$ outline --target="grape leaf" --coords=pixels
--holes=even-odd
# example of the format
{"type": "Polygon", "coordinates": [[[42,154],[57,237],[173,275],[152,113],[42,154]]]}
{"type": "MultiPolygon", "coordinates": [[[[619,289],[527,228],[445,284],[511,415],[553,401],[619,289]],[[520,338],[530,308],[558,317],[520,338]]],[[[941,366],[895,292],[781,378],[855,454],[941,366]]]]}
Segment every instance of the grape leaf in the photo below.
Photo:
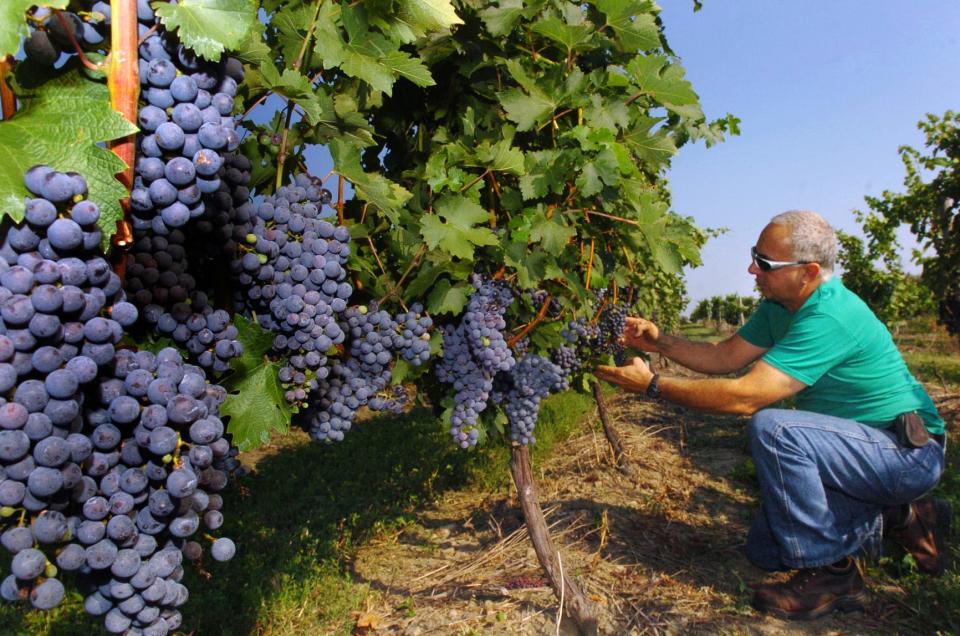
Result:
{"type": "Polygon", "coordinates": [[[458,315],[466,305],[468,298],[474,290],[470,284],[453,285],[444,277],[437,282],[429,296],[427,306],[431,314],[437,315],[448,312],[452,315],[458,315]]]}
{"type": "Polygon", "coordinates": [[[657,170],[668,162],[671,157],[677,153],[677,147],[665,129],[659,129],[653,134],[636,127],[624,135],[623,140],[633,153],[643,161],[650,169],[657,170]]]}
{"type": "Polygon", "coordinates": [[[338,139],[330,140],[328,147],[334,163],[336,172],[351,182],[356,192],[357,198],[364,200],[380,210],[395,224],[399,222],[399,211],[411,195],[406,189],[378,174],[364,172],[359,159],[359,153],[355,145],[347,143],[338,139]]]}
{"type": "Polygon", "coordinates": [[[13,55],[18,52],[21,38],[28,36],[29,32],[25,18],[26,11],[35,6],[63,9],[67,8],[68,0],[49,0],[45,2],[33,0],[3,0],[0,4],[0,59],[8,55],[13,55]]]}
{"type": "Polygon", "coordinates": [[[518,124],[518,131],[524,131],[529,130],[537,123],[548,118],[556,108],[555,102],[539,90],[528,95],[517,89],[512,89],[503,92],[498,95],[501,104],[506,111],[508,118],[518,124]]]}
{"type": "Polygon", "coordinates": [[[170,31],[178,30],[177,34],[181,42],[201,57],[210,60],[219,60],[224,50],[238,48],[245,43],[248,33],[257,22],[256,4],[251,0],[179,0],[178,4],[166,3],[157,3],[155,10],[165,28],[170,31]]]}
{"type": "Polygon", "coordinates": [[[657,48],[660,44],[660,37],[656,19],[649,11],[651,4],[645,0],[597,0],[596,5],[599,10],[606,14],[606,23],[614,32],[619,39],[623,50],[645,50],[657,48]]]}
{"type": "Polygon", "coordinates": [[[665,57],[655,55],[634,57],[627,65],[626,70],[634,81],[645,91],[662,104],[668,107],[675,106],[694,105],[698,103],[698,98],[691,85],[684,77],[684,71],[679,65],[670,63],[665,57]]]}
{"type": "Polygon", "coordinates": [[[248,450],[268,441],[270,430],[286,431],[289,427],[291,413],[283,394],[283,389],[277,377],[278,365],[267,358],[266,354],[272,349],[273,335],[242,316],[236,315],[233,320],[238,332],[238,340],[243,346],[243,353],[241,357],[232,361],[233,372],[223,384],[229,393],[220,410],[223,416],[230,416],[229,431],[233,434],[234,443],[242,450],[248,450]]]}
{"type": "Polygon", "coordinates": [[[475,226],[488,220],[488,213],[479,204],[460,196],[446,195],[436,203],[436,214],[425,214],[420,219],[421,233],[430,249],[440,248],[456,257],[467,260],[473,260],[475,247],[498,244],[496,236],[489,228],[475,226]]]}
{"type": "Polygon", "coordinates": [[[533,32],[538,33],[562,45],[566,48],[568,52],[573,50],[590,39],[595,30],[592,26],[580,25],[567,25],[555,15],[535,23],[531,28],[533,32]]]}
{"type": "Polygon", "coordinates": [[[23,184],[23,175],[31,166],[45,164],[61,171],[74,171],[83,175],[88,182],[89,198],[97,203],[101,211],[99,225],[107,240],[116,230],[116,222],[124,217],[118,200],[127,196],[126,190],[114,176],[125,168],[124,162],[97,143],[117,139],[136,132],[136,127],[111,108],[108,90],[104,84],[87,80],[71,62],[69,69],[34,87],[22,82],[19,94],[21,109],[10,119],[0,123],[0,154],[4,159],[0,164],[0,217],[9,216],[17,221],[22,220],[24,197],[31,196],[23,184]]]}
{"type": "Polygon", "coordinates": [[[563,224],[559,215],[555,214],[550,220],[539,210],[531,225],[530,234],[530,240],[534,242],[540,242],[546,251],[553,254],[560,254],[567,245],[569,239],[576,234],[576,230],[563,224]]]}
{"type": "Polygon", "coordinates": [[[401,0],[400,18],[419,27],[421,32],[446,29],[456,24],[464,24],[456,13],[452,4],[449,0],[401,0]]]}
{"type": "Polygon", "coordinates": [[[294,69],[286,68],[281,75],[271,61],[267,61],[260,66],[260,71],[267,87],[278,94],[285,96],[303,109],[308,123],[312,125],[318,122],[322,113],[322,108],[311,83],[308,78],[294,69]]]}
{"type": "Polygon", "coordinates": [[[268,442],[270,430],[285,431],[289,429],[291,415],[284,396],[284,392],[277,377],[278,365],[263,358],[258,366],[247,371],[243,376],[229,382],[229,393],[220,408],[221,415],[230,417],[228,429],[233,435],[233,441],[242,452],[268,442]]]}
{"type": "Polygon", "coordinates": [[[486,140],[477,147],[474,155],[477,163],[471,162],[465,162],[469,166],[479,165],[494,171],[499,171],[519,175],[524,174],[524,156],[521,150],[512,146],[510,140],[504,139],[491,146],[486,140]]]}
{"type": "Polygon", "coordinates": [[[513,27],[523,14],[524,9],[522,0],[501,0],[498,7],[490,6],[481,11],[479,15],[485,24],[491,35],[496,36],[503,36],[510,32],[513,27]]]}

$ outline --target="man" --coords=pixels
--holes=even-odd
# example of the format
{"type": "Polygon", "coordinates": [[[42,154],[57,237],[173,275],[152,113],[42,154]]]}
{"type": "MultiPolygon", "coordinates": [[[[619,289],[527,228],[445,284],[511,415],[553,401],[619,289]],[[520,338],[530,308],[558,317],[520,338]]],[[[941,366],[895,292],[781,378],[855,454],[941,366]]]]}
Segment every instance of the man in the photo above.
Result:
{"type": "Polygon", "coordinates": [[[815,212],[791,211],[775,216],[759,236],[749,268],[764,299],[748,323],[729,339],[715,344],[697,343],[660,333],[655,324],[640,318],[628,318],[622,342],[639,350],[659,353],[692,370],[711,375],[728,375],[752,363],[750,370],[738,377],[696,379],[655,375],[640,357],[621,367],[598,367],[597,376],[628,389],[696,409],[752,416],[747,429],[760,487],[761,505],[747,537],[747,556],[753,564],[768,570],[798,570],[786,583],[758,585],[753,601],[755,608],[791,619],[814,619],[836,610],[862,609],[866,593],[858,557],[877,555],[883,535],[897,539],[914,557],[921,571],[937,575],[943,572],[951,515],[949,504],[939,499],[917,499],[936,485],[944,467],[944,425],[927,393],[910,374],[887,329],[855,294],[833,276],[837,237],[828,223],[815,212]],[[770,409],[772,403],[795,396],[796,409],[770,409]]]}

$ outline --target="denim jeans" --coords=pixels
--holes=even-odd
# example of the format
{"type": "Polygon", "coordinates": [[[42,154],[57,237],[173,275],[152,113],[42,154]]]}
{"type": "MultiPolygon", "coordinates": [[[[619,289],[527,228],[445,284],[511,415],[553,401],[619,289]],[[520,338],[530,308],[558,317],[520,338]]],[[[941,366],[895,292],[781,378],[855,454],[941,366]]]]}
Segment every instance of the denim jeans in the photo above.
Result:
{"type": "Polygon", "coordinates": [[[754,565],[769,570],[808,568],[831,564],[848,555],[879,556],[883,529],[881,511],[886,506],[908,503],[936,486],[944,466],[944,449],[933,441],[918,449],[901,448],[892,432],[867,426],[854,421],[805,411],[766,409],[756,413],[749,422],[748,434],[761,492],[762,505],[753,522],[747,538],[747,556],[754,565]]]}

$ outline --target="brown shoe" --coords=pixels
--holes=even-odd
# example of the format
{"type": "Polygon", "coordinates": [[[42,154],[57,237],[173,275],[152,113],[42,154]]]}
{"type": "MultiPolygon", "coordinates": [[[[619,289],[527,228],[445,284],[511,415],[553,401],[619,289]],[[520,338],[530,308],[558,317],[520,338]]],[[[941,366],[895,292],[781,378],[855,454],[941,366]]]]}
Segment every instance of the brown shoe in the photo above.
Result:
{"type": "Polygon", "coordinates": [[[782,618],[796,620],[813,620],[829,614],[836,610],[846,612],[863,610],[867,597],[859,561],[848,556],[845,563],[799,570],[791,579],[782,583],[759,585],[752,600],[753,607],[759,611],[773,614],[782,618]]]}
{"type": "Polygon", "coordinates": [[[937,498],[915,500],[909,506],[906,518],[901,524],[891,526],[885,534],[904,547],[913,557],[920,571],[924,573],[939,576],[945,571],[948,553],[947,542],[950,533],[952,520],[952,507],[948,501],[937,498]]]}

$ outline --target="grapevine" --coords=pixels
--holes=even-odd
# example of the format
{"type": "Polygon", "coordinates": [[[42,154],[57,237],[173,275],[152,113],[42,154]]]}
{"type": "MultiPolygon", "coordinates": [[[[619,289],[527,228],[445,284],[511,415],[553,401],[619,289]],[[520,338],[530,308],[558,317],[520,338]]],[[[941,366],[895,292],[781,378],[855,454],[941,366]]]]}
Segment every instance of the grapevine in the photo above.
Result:
{"type": "MultiPolygon", "coordinates": [[[[1,425],[3,544],[14,555],[13,572],[2,584],[3,597],[52,608],[66,592],[52,569],[76,571],[91,584],[84,606],[112,632],[168,633],[181,625],[183,561],[228,560],[238,548],[228,537],[206,538],[225,526],[219,493],[242,469],[236,456],[276,430],[297,424],[318,442],[341,441],[364,410],[394,412],[429,402],[463,449],[501,439],[521,459],[536,436],[540,403],[551,392],[590,387],[592,364],[625,354],[618,342],[627,310],[680,312],[683,265],[696,264],[705,233],[671,211],[663,173],[676,150],[689,140],[719,141],[736,119],[708,122],[663,37],[654,5],[532,3],[518,14],[498,2],[364,3],[268,4],[224,0],[217,12],[198,3],[138,0],[137,4],[72,1],[26,9],[21,24],[0,27],[20,41],[0,69],[16,72],[14,109],[4,100],[0,145],[15,157],[16,178],[0,173],[1,425]],[[52,113],[64,113],[56,137],[80,140],[67,148],[49,138],[52,113]],[[334,171],[316,169],[316,149],[328,152],[334,171]],[[138,33],[135,63],[123,64],[134,47],[117,33],[138,33]],[[105,72],[115,105],[106,108],[105,72]]],[[[570,604],[586,618],[588,603],[570,604]]]]}

